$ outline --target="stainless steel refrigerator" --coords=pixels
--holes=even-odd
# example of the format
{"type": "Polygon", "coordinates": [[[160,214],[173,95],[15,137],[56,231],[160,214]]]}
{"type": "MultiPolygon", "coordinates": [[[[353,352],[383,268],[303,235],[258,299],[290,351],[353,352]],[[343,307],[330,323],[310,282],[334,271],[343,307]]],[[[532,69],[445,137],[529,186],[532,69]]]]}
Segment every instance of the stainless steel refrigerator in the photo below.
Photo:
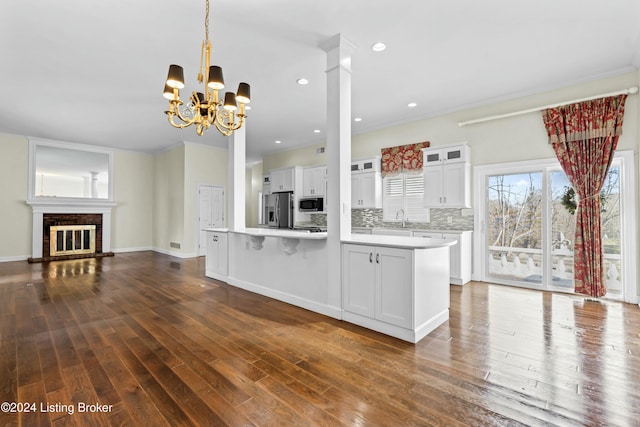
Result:
{"type": "Polygon", "coordinates": [[[293,228],[294,222],[293,218],[294,210],[294,200],[292,192],[282,192],[280,193],[274,193],[264,196],[265,199],[263,204],[265,211],[266,222],[268,226],[278,228],[293,228]]]}

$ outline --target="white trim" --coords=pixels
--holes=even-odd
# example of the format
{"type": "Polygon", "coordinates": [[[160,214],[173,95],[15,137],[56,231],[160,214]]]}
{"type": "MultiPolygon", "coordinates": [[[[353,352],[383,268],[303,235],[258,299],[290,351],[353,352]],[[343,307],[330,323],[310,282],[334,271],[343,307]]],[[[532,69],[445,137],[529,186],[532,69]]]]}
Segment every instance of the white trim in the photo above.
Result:
{"type": "Polygon", "coordinates": [[[638,301],[637,276],[637,247],[636,202],[635,171],[634,154],[632,150],[624,150],[615,153],[614,160],[620,160],[622,167],[622,173],[620,177],[620,186],[624,196],[621,201],[622,216],[621,220],[625,238],[621,242],[622,246],[623,260],[623,275],[624,281],[623,285],[625,302],[634,303],[638,301]]]}
{"type": "Polygon", "coordinates": [[[26,203],[32,206],[32,258],[42,258],[43,218],[44,214],[102,214],[102,252],[111,252],[111,227],[112,229],[111,212],[112,208],[116,205],[114,202],[101,202],[94,200],[90,203],[85,203],[69,204],[62,200],[53,202],[47,201],[29,201],[26,203]]]}
{"type": "Polygon", "coordinates": [[[134,247],[122,248],[112,249],[112,252],[117,253],[137,252],[148,251],[154,251],[154,248],[150,246],[145,246],[143,247],[134,247]]]}
{"type": "Polygon", "coordinates": [[[21,256],[1,257],[0,258],[0,263],[9,262],[21,261],[25,261],[29,259],[29,255],[23,255],[21,256]]]}
{"type": "MultiPolygon", "coordinates": [[[[634,154],[632,150],[621,150],[614,153],[614,161],[621,164],[620,188],[624,195],[621,208],[621,226],[624,231],[622,235],[623,269],[622,275],[623,276],[624,302],[634,303],[638,301],[636,285],[637,281],[636,272],[637,257],[636,224],[635,175],[634,154]]],[[[541,170],[559,169],[558,159],[550,158],[530,161],[522,161],[498,164],[480,165],[474,167],[474,204],[476,208],[474,214],[474,255],[473,280],[499,282],[494,279],[489,279],[486,270],[486,253],[484,249],[484,243],[486,239],[486,213],[485,209],[486,187],[486,179],[488,175],[517,173],[521,173],[525,170],[541,170]]],[[[543,173],[543,192],[545,196],[548,189],[543,173]]],[[[559,291],[556,289],[548,289],[544,290],[559,291]]]]}
{"type": "Polygon", "coordinates": [[[152,250],[159,253],[171,256],[178,258],[185,259],[198,257],[197,253],[185,253],[174,251],[172,251],[157,247],[154,247],[150,250],[152,250]]]}

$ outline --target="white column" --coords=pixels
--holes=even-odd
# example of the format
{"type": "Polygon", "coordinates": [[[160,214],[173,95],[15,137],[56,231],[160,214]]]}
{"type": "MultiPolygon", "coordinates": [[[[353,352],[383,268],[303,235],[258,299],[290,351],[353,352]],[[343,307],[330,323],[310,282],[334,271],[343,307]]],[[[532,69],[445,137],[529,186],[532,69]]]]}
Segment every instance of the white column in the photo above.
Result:
{"type": "Polygon", "coordinates": [[[228,211],[227,226],[232,230],[244,230],[246,219],[245,215],[246,205],[245,197],[246,189],[245,185],[246,181],[246,124],[228,137],[228,158],[229,164],[228,187],[227,191],[228,211]]]}
{"type": "Polygon", "coordinates": [[[97,198],[98,196],[98,172],[91,172],[91,190],[90,195],[91,193],[91,198],[97,198]]]}
{"type": "Polygon", "coordinates": [[[341,238],[350,238],[351,230],[351,177],[350,173],[351,151],[351,55],[356,46],[338,34],[320,45],[327,54],[327,139],[326,154],[328,170],[327,185],[328,210],[327,217],[328,240],[327,238],[329,272],[328,279],[328,304],[337,307],[341,307],[341,238]]]}

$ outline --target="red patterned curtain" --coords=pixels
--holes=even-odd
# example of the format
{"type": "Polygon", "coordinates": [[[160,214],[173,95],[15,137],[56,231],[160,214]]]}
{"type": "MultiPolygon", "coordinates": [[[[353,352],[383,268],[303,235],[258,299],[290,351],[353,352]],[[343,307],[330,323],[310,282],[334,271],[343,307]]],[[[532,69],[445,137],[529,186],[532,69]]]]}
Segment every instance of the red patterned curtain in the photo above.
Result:
{"type": "Polygon", "coordinates": [[[430,142],[426,141],[420,143],[384,148],[381,151],[381,155],[382,177],[396,175],[402,172],[421,172],[423,165],[422,148],[426,148],[430,146],[430,142]]]}
{"type": "Polygon", "coordinates": [[[606,292],[604,277],[602,242],[601,238],[600,193],[622,130],[624,107],[627,95],[614,96],[545,110],[541,113],[549,136],[549,140],[563,169],[577,194],[576,225],[574,251],[574,280],[576,293],[597,297],[605,296],[606,292]]]}

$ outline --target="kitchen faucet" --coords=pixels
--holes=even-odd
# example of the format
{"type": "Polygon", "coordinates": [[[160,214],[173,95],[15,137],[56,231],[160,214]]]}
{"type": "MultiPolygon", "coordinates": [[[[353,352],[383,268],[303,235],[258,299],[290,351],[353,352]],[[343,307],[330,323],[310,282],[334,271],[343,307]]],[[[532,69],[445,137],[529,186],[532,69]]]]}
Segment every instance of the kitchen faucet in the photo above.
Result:
{"type": "Polygon", "coordinates": [[[404,209],[401,209],[396,212],[396,216],[395,219],[398,219],[399,214],[402,213],[402,218],[401,216],[402,224],[402,228],[405,228],[406,226],[406,217],[404,209]]]}

